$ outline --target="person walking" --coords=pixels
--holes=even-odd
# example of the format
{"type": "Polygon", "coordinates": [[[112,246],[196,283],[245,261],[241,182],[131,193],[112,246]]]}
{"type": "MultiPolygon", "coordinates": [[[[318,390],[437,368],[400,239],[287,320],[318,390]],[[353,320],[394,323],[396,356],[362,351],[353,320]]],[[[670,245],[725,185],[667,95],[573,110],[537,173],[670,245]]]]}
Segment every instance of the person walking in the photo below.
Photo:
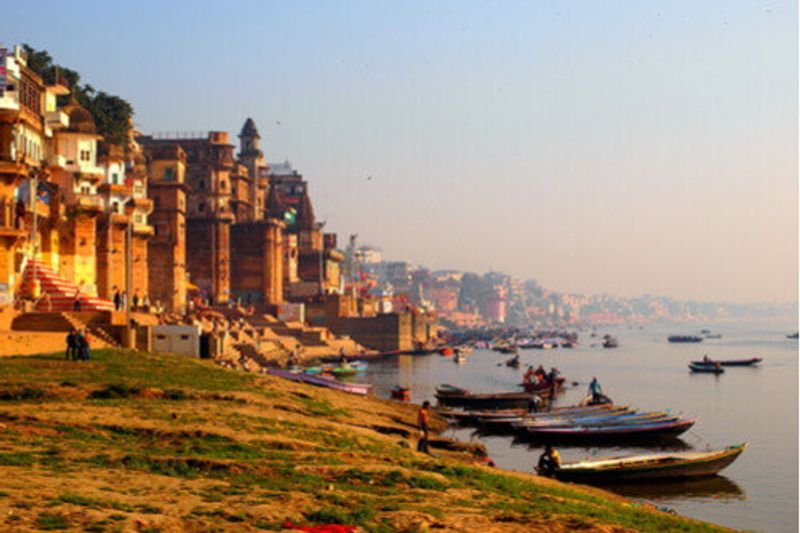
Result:
{"type": "Polygon", "coordinates": [[[428,444],[429,440],[430,401],[424,401],[418,412],[418,427],[420,431],[420,439],[418,443],[418,451],[425,453],[429,453],[429,448],[428,444]]]}
{"type": "Polygon", "coordinates": [[[77,342],[77,332],[74,328],[71,329],[66,338],[66,345],[67,345],[65,358],[68,360],[76,360],[77,342]]]}

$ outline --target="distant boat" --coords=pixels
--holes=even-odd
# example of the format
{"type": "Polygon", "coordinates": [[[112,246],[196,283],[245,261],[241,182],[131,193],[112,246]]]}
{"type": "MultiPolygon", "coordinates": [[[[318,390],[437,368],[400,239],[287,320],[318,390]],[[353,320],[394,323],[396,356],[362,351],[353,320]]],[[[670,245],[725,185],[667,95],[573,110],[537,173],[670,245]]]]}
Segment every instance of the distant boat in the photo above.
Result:
{"type": "Polygon", "coordinates": [[[718,361],[722,367],[741,366],[753,366],[763,361],[763,359],[758,357],[754,357],[749,359],[731,360],[725,360],[693,361],[690,363],[697,365],[710,366],[714,366],[718,361]]]}
{"type": "Polygon", "coordinates": [[[799,332],[796,332],[792,334],[788,334],[785,336],[789,339],[798,339],[800,334],[799,332]]]}
{"type": "Polygon", "coordinates": [[[721,365],[711,364],[697,363],[693,362],[688,365],[692,372],[721,374],[725,372],[725,369],[721,365]]]}
{"type": "Polygon", "coordinates": [[[604,341],[602,345],[605,348],[615,348],[619,347],[619,343],[617,339],[612,337],[607,337],[604,341]]]}
{"type": "Polygon", "coordinates": [[[707,334],[703,337],[706,339],[721,339],[723,335],[719,334],[707,334]]]}
{"type": "Polygon", "coordinates": [[[681,479],[715,475],[734,461],[747,448],[746,443],[723,449],[705,452],[673,452],[624,457],[614,457],[567,463],[555,470],[554,475],[558,480],[586,483],[595,483],[629,481],[649,479],[681,479]]]}
{"type": "Polygon", "coordinates": [[[671,343],[698,343],[703,341],[703,337],[688,335],[673,335],[668,337],[668,341],[671,343]]]}

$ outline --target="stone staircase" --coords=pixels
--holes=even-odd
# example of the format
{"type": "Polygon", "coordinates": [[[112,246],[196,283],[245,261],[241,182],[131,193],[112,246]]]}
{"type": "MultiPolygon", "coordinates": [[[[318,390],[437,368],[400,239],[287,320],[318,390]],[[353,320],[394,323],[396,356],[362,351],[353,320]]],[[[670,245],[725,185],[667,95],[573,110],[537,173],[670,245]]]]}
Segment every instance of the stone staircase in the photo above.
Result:
{"type": "Polygon", "coordinates": [[[61,312],[31,312],[17,316],[12,322],[12,330],[17,331],[46,332],[50,333],[57,332],[66,334],[73,329],[85,330],[92,348],[120,347],[110,334],[100,326],[86,324],[73,314],[61,312]]]}
{"type": "Polygon", "coordinates": [[[56,273],[47,265],[39,261],[28,261],[23,273],[20,284],[22,296],[33,297],[33,288],[37,279],[41,290],[41,295],[36,304],[36,311],[73,311],[75,303],[75,299],[79,299],[82,311],[111,311],[115,309],[112,301],[93,296],[81,290],[79,286],[56,273]]]}

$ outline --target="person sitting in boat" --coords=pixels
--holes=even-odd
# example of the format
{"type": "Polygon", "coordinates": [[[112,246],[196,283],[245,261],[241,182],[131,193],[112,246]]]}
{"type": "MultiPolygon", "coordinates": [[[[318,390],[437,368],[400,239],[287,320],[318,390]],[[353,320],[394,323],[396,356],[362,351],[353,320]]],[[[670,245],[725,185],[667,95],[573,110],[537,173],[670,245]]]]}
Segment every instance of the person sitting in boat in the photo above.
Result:
{"type": "Polygon", "coordinates": [[[596,377],[593,377],[593,379],[589,386],[589,393],[592,397],[592,404],[597,404],[601,403],[603,394],[602,389],[596,377]]]}
{"type": "Polygon", "coordinates": [[[520,363],[520,357],[517,353],[514,357],[507,361],[507,365],[512,366],[518,366],[520,363]]]}
{"type": "Polygon", "coordinates": [[[535,375],[535,373],[532,367],[533,366],[528,366],[528,367],[523,377],[523,380],[525,384],[531,384],[535,375]]]}
{"type": "Polygon", "coordinates": [[[548,477],[552,477],[555,471],[561,467],[561,458],[559,452],[550,445],[546,445],[544,451],[539,459],[536,470],[538,474],[548,477]]]}
{"type": "Polygon", "coordinates": [[[346,366],[348,364],[348,360],[343,347],[341,347],[339,353],[339,361],[342,366],[346,366]]]}

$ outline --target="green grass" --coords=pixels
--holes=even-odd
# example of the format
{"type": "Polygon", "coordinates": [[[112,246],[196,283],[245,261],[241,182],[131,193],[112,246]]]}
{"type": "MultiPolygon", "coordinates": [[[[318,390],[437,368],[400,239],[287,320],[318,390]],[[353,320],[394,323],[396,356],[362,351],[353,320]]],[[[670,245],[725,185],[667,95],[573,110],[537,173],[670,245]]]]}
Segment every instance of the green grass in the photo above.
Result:
{"type": "MultiPolygon", "coordinates": [[[[97,350],[88,364],[65,362],[60,355],[0,358],[0,419],[9,425],[0,435],[0,468],[43,469],[52,476],[105,475],[111,480],[130,474],[151,476],[152,484],[181,485],[175,495],[190,494],[205,502],[184,518],[201,522],[205,531],[249,526],[265,530],[279,530],[281,523],[256,516],[251,510],[266,504],[277,510],[301,498],[312,502],[302,507],[305,523],[336,523],[357,525],[374,532],[392,531],[391,514],[409,509],[444,521],[452,512],[476,513],[519,524],[550,517],[575,530],[606,523],[642,531],[713,531],[713,527],[647,511],[561,485],[552,486],[486,469],[421,456],[396,444],[397,436],[372,435],[348,426],[358,411],[335,407],[313,389],[284,395],[262,388],[256,376],[222,369],[208,362],[174,356],[150,355],[118,350],[97,350]],[[144,389],[160,389],[157,399],[144,398],[144,389]],[[264,408],[276,404],[281,405],[280,417],[264,408]],[[263,403],[254,407],[253,394],[263,403]],[[239,393],[251,393],[245,401],[239,393]]],[[[38,500],[11,502],[16,511],[0,519],[0,530],[27,512],[27,519],[43,531],[76,527],[98,532],[124,527],[127,513],[171,515],[170,503],[158,499],[143,504],[152,486],[120,487],[105,479],[100,489],[110,498],[98,498],[82,493],[80,486],[38,500]],[[73,525],[76,514],[60,514],[65,505],[91,509],[92,519],[73,525]],[[132,495],[138,500],[120,501],[132,495]]],[[[301,510],[295,507],[293,516],[301,517],[301,510]]]]}

